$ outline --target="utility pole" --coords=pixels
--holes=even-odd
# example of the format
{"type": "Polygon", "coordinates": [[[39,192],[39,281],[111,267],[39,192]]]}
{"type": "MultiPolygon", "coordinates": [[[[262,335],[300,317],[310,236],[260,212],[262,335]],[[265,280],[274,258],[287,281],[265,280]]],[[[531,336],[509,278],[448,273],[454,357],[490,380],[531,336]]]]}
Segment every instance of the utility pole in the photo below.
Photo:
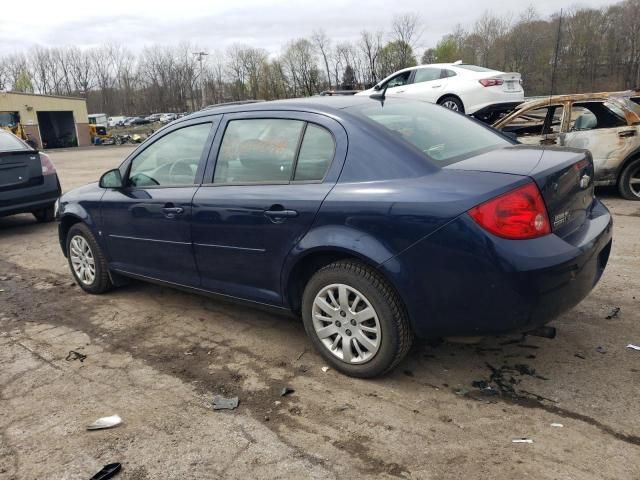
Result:
{"type": "Polygon", "coordinates": [[[200,65],[200,79],[201,101],[201,108],[206,107],[205,96],[205,84],[203,70],[203,65],[204,57],[210,55],[203,51],[192,53],[197,56],[197,60],[200,65]]]}

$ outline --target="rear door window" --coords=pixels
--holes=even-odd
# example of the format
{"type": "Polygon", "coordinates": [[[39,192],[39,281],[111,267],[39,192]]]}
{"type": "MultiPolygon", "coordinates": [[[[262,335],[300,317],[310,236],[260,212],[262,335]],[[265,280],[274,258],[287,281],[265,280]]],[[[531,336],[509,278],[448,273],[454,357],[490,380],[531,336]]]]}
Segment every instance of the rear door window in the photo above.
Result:
{"type": "Polygon", "coordinates": [[[313,124],[308,124],[305,133],[303,141],[301,146],[294,177],[294,181],[319,181],[323,179],[334,157],[335,151],[335,143],[332,134],[324,128],[313,124]]]}
{"type": "Polygon", "coordinates": [[[333,159],[335,152],[335,143],[332,134],[324,128],[301,120],[279,119],[244,119],[229,121],[220,148],[214,174],[214,184],[252,184],[257,183],[280,184],[292,182],[322,181],[333,159]]]}
{"type": "Polygon", "coordinates": [[[627,124],[624,113],[621,108],[612,103],[603,101],[597,102],[583,102],[573,104],[570,125],[570,131],[578,131],[608,128],[625,127],[627,124]]]}
{"type": "Polygon", "coordinates": [[[420,68],[416,70],[413,84],[414,83],[419,83],[431,81],[436,80],[442,78],[442,73],[441,69],[437,68],[420,68]]]}

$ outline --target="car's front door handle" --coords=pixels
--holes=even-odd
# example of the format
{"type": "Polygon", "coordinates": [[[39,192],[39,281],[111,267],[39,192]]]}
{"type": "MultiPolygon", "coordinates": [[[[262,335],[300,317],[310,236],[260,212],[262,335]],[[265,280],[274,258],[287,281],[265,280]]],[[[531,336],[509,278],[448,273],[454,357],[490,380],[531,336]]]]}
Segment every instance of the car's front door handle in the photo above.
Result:
{"type": "Polygon", "coordinates": [[[440,84],[436,84],[438,85],[432,85],[432,88],[439,88],[443,85],[440,84]]]}
{"type": "Polygon", "coordinates": [[[618,136],[621,138],[625,138],[635,136],[637,132],[635,131],[637,130],[629,130],[625,131],[622,131],[618,133],[618,136]]]}
{"type": "Polygon", "coordinates": [[[173,218],[177,215],[183,214],[185,210],[181,207],[165,207],[161,209],[166,218],[173,218]]]}

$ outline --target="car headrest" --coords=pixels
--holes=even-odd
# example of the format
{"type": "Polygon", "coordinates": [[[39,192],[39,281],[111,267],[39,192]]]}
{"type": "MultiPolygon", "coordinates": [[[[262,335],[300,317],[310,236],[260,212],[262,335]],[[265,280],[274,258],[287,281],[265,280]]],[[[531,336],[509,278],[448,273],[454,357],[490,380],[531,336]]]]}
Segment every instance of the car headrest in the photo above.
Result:
{"type": "Polygon", "coordinates": [[[597,127],[597,119],[594,114],[589,112],[590,113],[585,113],[579,116],[576,120],[574,127],[575,130],[588,130],[593,129],[597,127]]]}

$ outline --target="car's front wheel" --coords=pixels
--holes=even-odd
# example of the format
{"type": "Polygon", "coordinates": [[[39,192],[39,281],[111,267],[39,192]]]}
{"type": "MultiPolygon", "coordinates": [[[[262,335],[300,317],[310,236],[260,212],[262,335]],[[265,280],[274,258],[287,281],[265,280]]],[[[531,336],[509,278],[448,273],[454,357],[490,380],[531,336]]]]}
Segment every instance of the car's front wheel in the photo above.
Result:
{"type": "Polygon", "coordinates": [[[88,293],[97,294],[103,293],[109,291],[113,286],[108,271],[107,262],[95,238],[88,227],[81,222],[72,226],[67,235],[67,255],[70,268],[75,279],[79,286],[88,293]]]}
{"type": "Polygon", "coordinates": [[[368,378],[380,375],[390,370],[404,358],[411,345],[413,336],[405,310],[397,294],[389,284],[376,270],[356,261],[345,260],[333,263],[319,270],[309,281],[304,291],[302,309],[304,326],[314,345],[327,362],[338,371],[354,377],[368,378]]]}
{"type": "Polygon", "coordinates": [[[640,201],[640,157],[633,160],[625,167],[620,176],[618,186],[621,196],[626,199],[640,201]]]}

